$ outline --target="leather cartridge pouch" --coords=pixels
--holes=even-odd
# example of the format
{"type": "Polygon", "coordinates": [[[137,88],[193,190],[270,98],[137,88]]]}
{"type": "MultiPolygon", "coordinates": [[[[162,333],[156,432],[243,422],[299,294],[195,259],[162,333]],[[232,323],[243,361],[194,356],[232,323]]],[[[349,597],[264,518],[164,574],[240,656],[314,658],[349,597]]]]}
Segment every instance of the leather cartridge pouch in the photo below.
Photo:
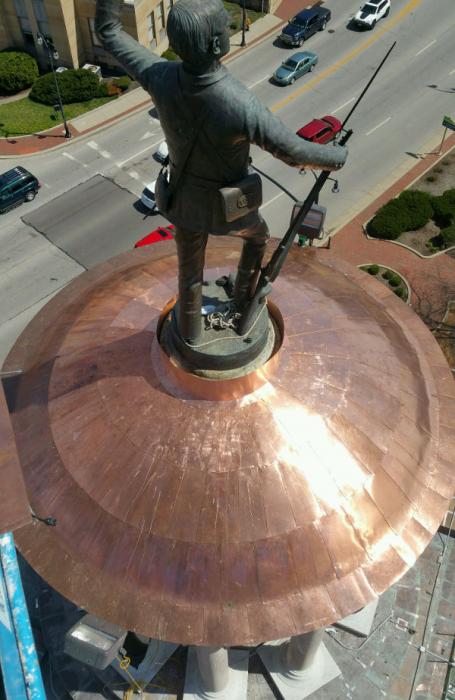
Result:
{"type": "Polygon", "coordinates": [[[222,210],[227,223],[233,222],[249,213],[258,209],[262,203],[262,184],[261,179],[257,173],[251,173],[244,178],[219,189],[222,210]]]}

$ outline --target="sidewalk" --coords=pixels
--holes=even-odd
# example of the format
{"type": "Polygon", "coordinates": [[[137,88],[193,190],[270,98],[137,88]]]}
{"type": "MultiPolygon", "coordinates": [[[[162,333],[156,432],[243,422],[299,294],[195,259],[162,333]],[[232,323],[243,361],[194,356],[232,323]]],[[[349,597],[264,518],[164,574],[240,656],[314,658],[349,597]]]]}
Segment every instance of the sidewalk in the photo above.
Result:
{"type": "MultiPolygon", "coordinates": [[[[135,112],[153,105],[150,96],[141,88],[137,88],[104,105],[68,122],[72,138],[70,142],[126,117],[135,112]]],[[[0,138],[0,159],[29,155],[60,147],[68,143],[68,139],[65,139],[63,125],[61,124],[45,132],[24,136],[13,136],[6,138],[0,138]]],[[[241,47],[242,32],[231,36],[231,50],[226,59],[226,63],[256,44],[267,36],[277,33],[283,22],[282,15],[287,12],[286,17],[290,16],[286,6],[295,4],[296,0],[283,0],[278,9],[280,16],[272,14],[266,15],[252,24],[250,30],[245,33],[246,47],[241,47]]]]}

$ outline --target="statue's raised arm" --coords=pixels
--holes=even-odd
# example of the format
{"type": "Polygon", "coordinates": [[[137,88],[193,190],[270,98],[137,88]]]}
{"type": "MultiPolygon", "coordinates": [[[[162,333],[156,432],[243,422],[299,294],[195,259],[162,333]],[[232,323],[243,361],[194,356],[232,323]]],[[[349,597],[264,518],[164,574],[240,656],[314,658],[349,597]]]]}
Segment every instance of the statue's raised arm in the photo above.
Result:
{"type": "Polygon", "coordinates": [[[133,78],[147,89],[147,72],[154,63],[165,61],[142,45],[123,29],[121,18],[123,0],[103,0],[96,3],[95,29],[105,50],[114,56],[122,66],[133,78]]]}

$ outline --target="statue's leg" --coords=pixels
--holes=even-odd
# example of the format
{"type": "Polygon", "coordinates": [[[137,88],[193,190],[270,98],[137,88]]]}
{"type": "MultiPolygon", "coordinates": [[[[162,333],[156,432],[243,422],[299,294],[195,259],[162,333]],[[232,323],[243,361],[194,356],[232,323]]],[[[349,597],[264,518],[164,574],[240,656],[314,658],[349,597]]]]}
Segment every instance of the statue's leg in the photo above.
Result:
{"type": "Polygon", "coordinates": [[[248,232],[240,236],[245,239],[238,267],[234,290],[234,299],[237,309],[241,311],[254,293],[260,271],[262,261],[269,236],[268,231],[263,230],[248,232]]]}
{"type": "Polygon", "coordinates": [[[178,327],[180,335],[184,340],[191,343],[197,340],[201,332],[201,314],[203,271],[208,233],[197,233],[181,227],[176,227],[175,234],[179,264],[179,308],[178,327]]]}

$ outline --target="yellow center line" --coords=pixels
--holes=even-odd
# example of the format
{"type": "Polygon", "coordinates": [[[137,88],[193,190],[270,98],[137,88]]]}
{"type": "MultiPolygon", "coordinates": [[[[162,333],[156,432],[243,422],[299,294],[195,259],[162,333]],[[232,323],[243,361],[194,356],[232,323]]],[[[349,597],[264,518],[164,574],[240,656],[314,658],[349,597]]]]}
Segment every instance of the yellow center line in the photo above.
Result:
{"type": "Polygon", "coordinates": [[[397,24],[408,14],[420,4],[423,0],[410,0],[392,19],[386,22],[382,29],[376,30],[373,36],[360,45],[331,66],[327,68],[303,86],[292,93],[271,107],[271,112],[276,112],[283,108],[306,92],[313,88],[323,80],[333,74],[368,48],[397,24]]]}

